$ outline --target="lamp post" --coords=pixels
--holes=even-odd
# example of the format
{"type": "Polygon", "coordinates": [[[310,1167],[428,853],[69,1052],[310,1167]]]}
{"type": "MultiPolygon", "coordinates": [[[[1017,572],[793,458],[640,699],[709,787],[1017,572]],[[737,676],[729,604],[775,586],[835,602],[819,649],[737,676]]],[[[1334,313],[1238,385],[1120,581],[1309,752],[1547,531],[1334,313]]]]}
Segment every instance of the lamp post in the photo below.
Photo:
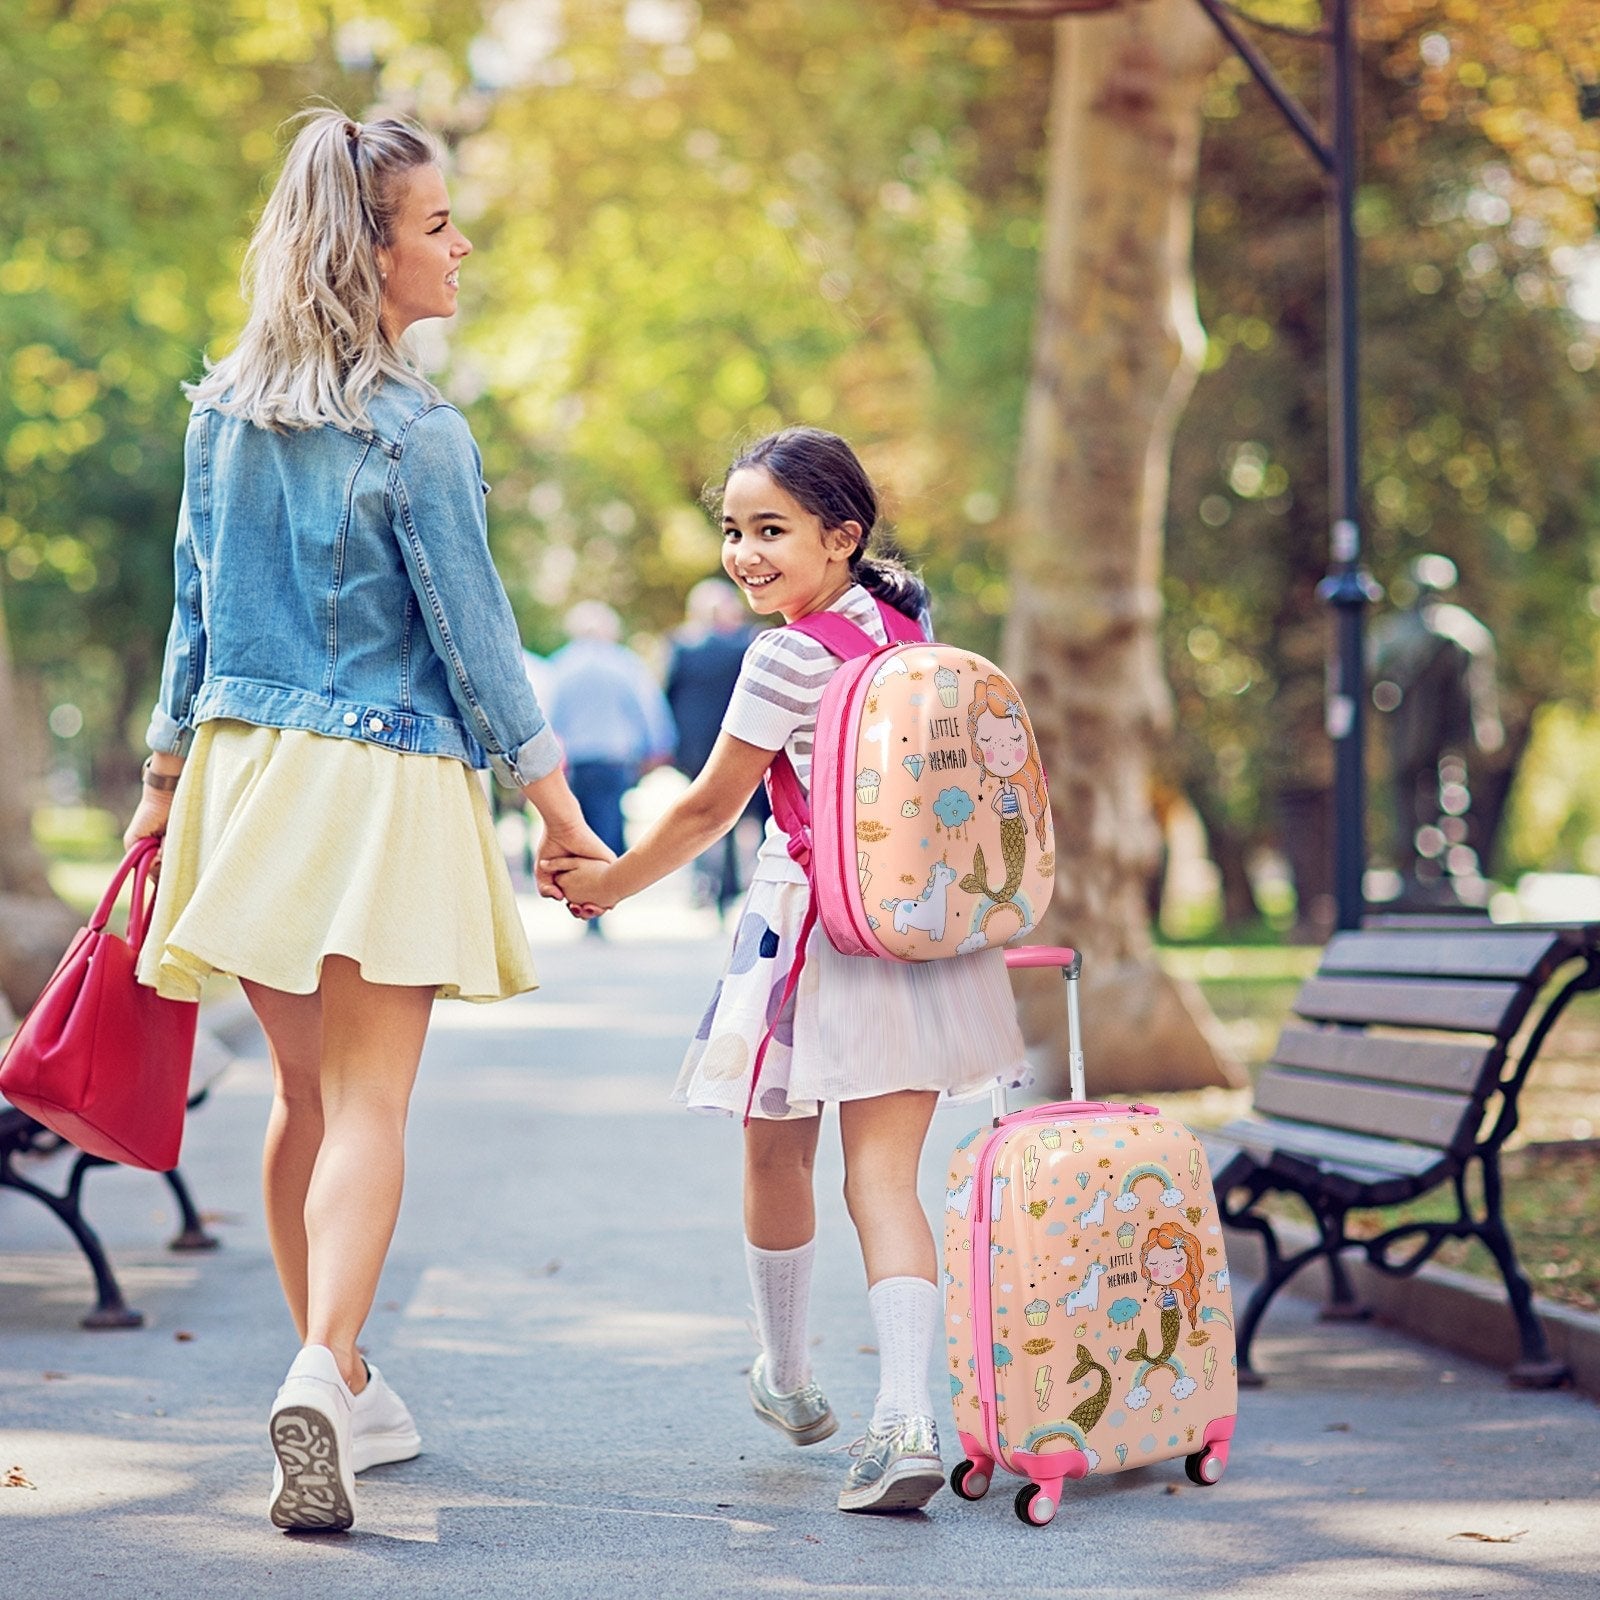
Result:
{"type": "MultiPolygon", "coordinates": [[[[1351,0],[1323,0],[1323,26],[1314,30],[1285,30],[1323,45],[1329,56],[1331,128],[1325,135],[1239,26],[1238,15],[1224,0],[1195,0],[1249,70],[1327,177],[1332,205],[1329,251],[1328,315],[1332,350],[1328,373],[1331,532],[1328,571],[1317,592],[1333,611],[1334,638],[1327,669],[1326,730],[1334,748],[1334,885],[1338,928],[1357,928],[1363,915],[1366,828],[1364,610],[1380,591],[1361,565],[1358,264],[1353,212],[1356,175],[1356,55],[1351,0]]],[[[1040,20],[1118,10],[1130,0],[936,0],[940,7],[995,19],[1040,20]]]]}

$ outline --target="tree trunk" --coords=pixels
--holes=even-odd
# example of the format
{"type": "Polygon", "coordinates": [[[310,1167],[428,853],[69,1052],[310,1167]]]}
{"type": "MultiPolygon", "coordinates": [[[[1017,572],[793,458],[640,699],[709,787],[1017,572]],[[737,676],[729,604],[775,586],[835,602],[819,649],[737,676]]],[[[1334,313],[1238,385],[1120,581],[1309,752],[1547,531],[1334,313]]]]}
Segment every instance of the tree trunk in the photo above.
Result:
{"type": "MultiPolygon", "coordinates": [[[[43,862],[33,840],[27,778],[14,754],[20,748],[8,637],[5,626],[3,600],[0,595],[0,750],[12,752],[12,759],[0,760],[0,995],[18,1017],[26,1011],[43,988],[80,923],[77,917],[51,890],[43,862]]],[[[0,1023],[4,1022],[5,1003],[0,1003],[0,1023]]]]}
{"type": "Polygon", "coordinates": [[[1222,901],[1222,922],[1224,930],[1242,929],[1259,923],[1262,914],[1249,873],[1247,840],[1226,818],[1221,804],[1205,789],[1197,788],[1188,795],[1204,830],[1209,854],[1219,873],[1222,901]]]}
{"type": "MultiPolygon", "coordinates": [[[[1204,351],[1191,270],[1192,220],[1203,89],[1222,46],[1194,0],[1139,0],[1112,14],[1057,23],[1041,284],[1017,481],[1012,605],[1005,657],[1028,705],[1050,778],[1057,844],[1057,888],[1041,936],[1083,949],[1086,1046],[1094,1094],[1243,1083],[1199,992],[1164,975],[1153,953],[1145,890],[1160,847],[1151,805],[1152,752],[1170,724],[1171,708],[1157,638],[1162,537],[1172,435],[1204,351]]],[[[1026,1034],[1064,1082],[1065,1045],[1059,983],[1018,984],[1026,1034]]]]}

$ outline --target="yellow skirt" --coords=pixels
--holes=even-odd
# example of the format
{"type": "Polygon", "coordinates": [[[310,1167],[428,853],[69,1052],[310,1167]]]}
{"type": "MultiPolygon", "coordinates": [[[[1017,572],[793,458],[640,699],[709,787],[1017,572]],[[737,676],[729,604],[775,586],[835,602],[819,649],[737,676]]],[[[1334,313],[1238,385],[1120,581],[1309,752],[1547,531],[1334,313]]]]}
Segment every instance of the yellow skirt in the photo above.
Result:
{"type": "Polygon", "coordinates": [[[398,753],[369,742],[214,720],[199,727],[174,800],[153,912],[138,969],[139,980],[170,999],[197,1000],[205,977],[221,972],[294,994],[317,991],[324,956],[338,954],[355,960],[369,983],[434,987],[439,997],[491,1002],[538,987],[535,969],[480,779],[457,759],[398,753]]]}

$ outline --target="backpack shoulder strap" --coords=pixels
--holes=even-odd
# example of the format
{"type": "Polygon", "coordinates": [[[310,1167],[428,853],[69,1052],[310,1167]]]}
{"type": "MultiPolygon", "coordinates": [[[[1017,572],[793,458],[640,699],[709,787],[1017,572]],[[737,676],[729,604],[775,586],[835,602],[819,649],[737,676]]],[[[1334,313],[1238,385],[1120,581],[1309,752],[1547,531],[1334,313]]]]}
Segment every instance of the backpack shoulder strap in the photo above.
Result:
{"type": "MultiPolygon", "coordinates": [[[[784,626],[817,641],[842,660],[849,660],[887,647],[878,643],[860,626],[838,612],[823,610],[784,626]]],[[[874,600],[884,626],[888,645],[926,642],[918,623],[875,595],[874,600]]]]}
{"type": "Polygon", "coordinates": [[[890,644],[911,644],[927,642],[919,623],[879,597],[874,596],[875,601],[890,644]]]}
{"type": "Polygon", "coordinates": [[[859,625],[837,612],[821,611],[784,625],[787,629],[815,640],[841,660],[850,660],[883,648],[859,625]]]}

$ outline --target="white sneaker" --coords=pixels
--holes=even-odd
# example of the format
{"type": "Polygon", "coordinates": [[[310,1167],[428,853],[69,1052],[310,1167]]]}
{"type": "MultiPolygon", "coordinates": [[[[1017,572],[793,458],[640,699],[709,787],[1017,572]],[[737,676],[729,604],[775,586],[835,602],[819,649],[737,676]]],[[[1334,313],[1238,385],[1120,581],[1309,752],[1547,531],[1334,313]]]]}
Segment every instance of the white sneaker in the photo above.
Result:
{"type": "Polygon", "coordinates": [[[373,1466],[414,1459],[421,1451],[420,1437],[408,1408],[372,1363],[367,1363],[368,1382],[362,1392],[354,1397],[351,1421],[351,1452],[353,1472],[358,1474],[373,1466]]]}
{"type": "Polygon", "coordinates": [[[283,1529],[338,1531],[349,1528],[354,1522],[351,1421],[355,1398],[344,1381],[332,1352],[323,1346],[306,1346],[297,1357],[278,1392],[270,1415],[269,1431],[277,1462],[268,1514],[275,1525],[283,1529]]]}

